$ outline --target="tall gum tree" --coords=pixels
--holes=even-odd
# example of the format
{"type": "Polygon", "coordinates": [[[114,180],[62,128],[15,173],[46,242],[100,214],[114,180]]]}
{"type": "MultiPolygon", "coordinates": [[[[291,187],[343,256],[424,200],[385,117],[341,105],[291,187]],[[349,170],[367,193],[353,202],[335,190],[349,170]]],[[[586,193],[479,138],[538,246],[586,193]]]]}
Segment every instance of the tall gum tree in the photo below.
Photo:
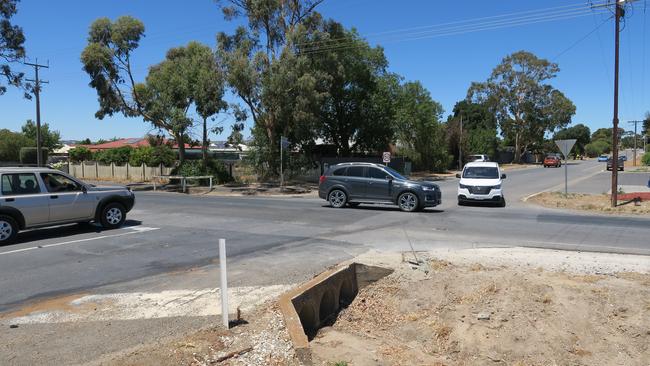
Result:
{"type": "Polygon", "coordinates": [[[478,83],[472,83],[468,91],[467,100],[478,103],[485,103],[495,115],[502,133],[506,139],[514,142],[514,162],[520,163],[523,154],[534,144],[542,142],[546,133],[552,132],[569,124],[576,109],[574,105],[564,94],[547,83],[556,76],[559,71],[559,65],[540,58],[529,52],[519,51],[504,58],[501,63],[497,65],[486,82],[478,83]]]}
{"type": "Polygon", "coordinates": [[[293,38],[296,32],[310,32],[313,27],[313,20],[320,17],[314,10],[323,0],[225,0],[217,2],[228,20],[240,17],[247,19],[247,25],[240,27],[231,36],[221,32],[217,36],[219,61],[225,66],[228,84],[234,93],[243,101],[254,123],[252,131],[256,153],[260,158],[258,167],[264,167],[262,174],[268,176],[276,176],[279,164],[279,142],[281,134],[287,136],[292,146],[299,147],[314,142],[314,125],[318,120],[318,107],[324,95],[322,84],[322,76],[314,73],[307,58],[296,53],[293,38]]]}
{"type": "Polygon", "coordinates": [[[193,125],[192,119],[188,117],[188,111],[194,105],[197,109],[197,113],[205,120],[223,108],[223,82],[216,65],[216,59],[209,48],[196,42],[191,42],[185,47],[172,48],[168,52],[164,61],[151,67],[144,83],[137,83],[133,74],[132,55],[137,48],[145,32],[144,24],[137,19],[127,16],[122,16],[112,22],[107,18],[100,18],[91,24],[87,45],[81,55],[83,69],[90,77],[89,85],[97,91],[99,109],[95,115],[99,120],[118,113],[128,117],[139,117],[173,136],[179,147],[179,162],[183,164],[185,153],[185,144],[188,140],[188,131],[193,125]]]}

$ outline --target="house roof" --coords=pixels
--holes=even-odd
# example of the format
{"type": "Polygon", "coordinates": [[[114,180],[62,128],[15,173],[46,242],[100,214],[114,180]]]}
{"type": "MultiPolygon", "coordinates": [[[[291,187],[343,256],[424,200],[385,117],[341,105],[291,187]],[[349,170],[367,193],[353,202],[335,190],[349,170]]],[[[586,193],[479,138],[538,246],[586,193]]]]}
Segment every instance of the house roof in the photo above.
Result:
{"type": "MultiPolygon", "coordinates": [[[[76,145],[79,146],[83,146],[87,148],[92,151],[97,151],[118,148],[128,146],[135,148],[145,146],[150,146],[148,139],[144,138],[124,138],[113,141],[107,142],[102,144],[90,145],[76,145]]],[[[186,142],[185,147],[186,149],[190,149],[194,147],[186,142]]],[[[172,148],[178,148],[178,144],[174,144],[172,148]]],[[[166,144],[167,140],[164,141],[166,144]]]]}

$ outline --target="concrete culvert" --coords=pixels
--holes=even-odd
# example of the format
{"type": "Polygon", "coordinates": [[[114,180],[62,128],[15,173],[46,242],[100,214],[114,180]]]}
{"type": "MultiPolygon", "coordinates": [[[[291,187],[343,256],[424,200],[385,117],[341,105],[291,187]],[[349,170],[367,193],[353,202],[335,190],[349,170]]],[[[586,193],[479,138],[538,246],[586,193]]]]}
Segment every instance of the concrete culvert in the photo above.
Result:
{"type": "Polygon", "coordinates": [[[313,308],[310,304],[306,304],[300,309],[299,316],[300,320],[305,333],[310,341],[316,334],[318,329],[318,322],[315,312],[313,308]]]}
{"type": "Polygon", "coordinates": [[[343,281],[340,288],[339,295],[339,306],[346,307],[351,304],[356,296],[356,292],[353,285],[352,281],[343,281]]]}
{"type": "Polygon", "coordinates": [[[321,325],[326,323],[329,318],[335,314],[338,308],[337,304],[335,303],[335,299],[334,292],[329,289],[324,292],[320,302],[319,313],[319,318],[321,325]]]}

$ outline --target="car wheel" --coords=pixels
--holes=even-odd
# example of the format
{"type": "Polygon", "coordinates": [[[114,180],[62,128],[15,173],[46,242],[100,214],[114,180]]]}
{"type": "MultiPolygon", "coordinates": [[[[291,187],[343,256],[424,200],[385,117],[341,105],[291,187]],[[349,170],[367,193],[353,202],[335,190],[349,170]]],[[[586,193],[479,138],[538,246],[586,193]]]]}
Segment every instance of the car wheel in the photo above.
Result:
{"type": "Polygon", "coordinates": [[[500,206],[498,207],[506,207],[506,201],[504,197],[502,197],[501,200],[500,200],[498,205],[500,206]]]}
{"type": "Polygon", "coordinates": [[[12,217],[4,215],[0,215],[0,246],[2,245],[11,243],[15,239],[19,229],[18,225],[12,217]]]}
{"type": "Polygon", "coordinates": [[[337,189],[331,191],[329,195],[328,200],[331,206],[335,208],[340,208],[344,207],[347,201],[347,196],[345,192],[341,190],[337,189]]]}
{"type": "Polygon", "coordinates": [[[413,212],[419,210],[419,199],[414,193],[410,192],[406,192],[401,194],[398,198],[398,205],[401,210],[407,212],[413,212]]]}
{"type": "Polygon", "coordinates": [[[465,206],[465,202],[463,200],[459,199],[458,200],[458,206],[465,206]]]}
{"type": "Polygon", "coordinates": [[[353,207],[357,207],[361,204],[356,202],[351,202],[347,204],[350,205],[348,206],[355,208],[353,207]]]}
{"type": "Polygon", "coordinates": [[[124,206],[118,203],[110,203],[104,207],[102,211],[100,221],[103,228],[110,229],[114,229],[122,226],[126,218],[126,210],[124,206]]]}

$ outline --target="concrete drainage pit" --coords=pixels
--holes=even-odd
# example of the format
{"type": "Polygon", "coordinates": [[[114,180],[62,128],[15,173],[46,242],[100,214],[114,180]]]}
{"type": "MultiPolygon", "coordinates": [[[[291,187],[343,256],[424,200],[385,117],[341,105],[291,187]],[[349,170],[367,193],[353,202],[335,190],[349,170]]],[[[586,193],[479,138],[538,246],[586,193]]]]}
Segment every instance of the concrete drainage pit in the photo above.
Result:
{"type": "Polygon", "coordinates": [[[286,326],[298,355],[308,354],[309,343],[316,335],[320,328],[333,325],[339,312],[344,308],[351,304],[360,289],[390,274],[392,270],[379,267],[365,265],[356,263],[352,263],[320,274],[313,279],[283,295],[280,299],[280,306],[286,322],[286,326]]]}

